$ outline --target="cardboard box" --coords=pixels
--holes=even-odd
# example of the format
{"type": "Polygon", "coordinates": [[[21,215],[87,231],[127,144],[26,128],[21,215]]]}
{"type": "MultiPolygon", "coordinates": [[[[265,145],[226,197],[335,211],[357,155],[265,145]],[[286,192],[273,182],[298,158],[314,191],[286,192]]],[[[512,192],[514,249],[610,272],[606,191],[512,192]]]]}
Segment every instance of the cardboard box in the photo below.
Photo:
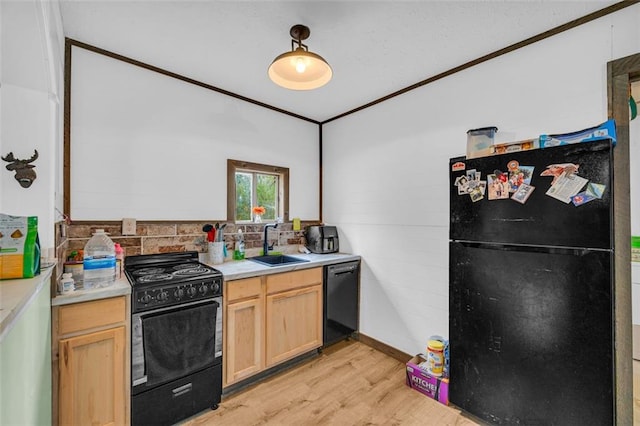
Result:
{"type": "Polygon", "coordinates": [[[514,142],[491,145],[491,155],[497,155],[528,150],[538,149],[540,147],[538,138],[514,142]]]}
{"type": "Polygon", "coordinates": [[[615,146],[616,140],[616,128],[614,119],[611,119],[597,126],[570,133],[563,134],[549,135],[544,134],[540,136],[540,148],[545,148],[570,144],[597,141],[597,140],[610,139],[615,146]]]}
{"type": "Polygon", "coordinates": [[[406,384],[413,389],[445,405],[448,405],[448,391],[449,379],[445,378],[432,376],[418,365],[426,361],[424,355],[418,354],[411,359],[406,365],[406,384]]]}

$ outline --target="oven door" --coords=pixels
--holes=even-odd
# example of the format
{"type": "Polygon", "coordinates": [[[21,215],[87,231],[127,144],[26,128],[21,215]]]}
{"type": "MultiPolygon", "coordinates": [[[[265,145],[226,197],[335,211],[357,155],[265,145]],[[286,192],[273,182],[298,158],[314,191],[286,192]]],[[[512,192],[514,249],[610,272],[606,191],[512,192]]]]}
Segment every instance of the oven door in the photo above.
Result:
{"type": "Polygon", "coordinates": [[[216,332],[220,306],[220,302],[215,299],[201,301],[132,315],[132,393],[136,394],[212,366],[216,360],[216,339],[221,341],[221,336],[217,339],[216,332]]]}

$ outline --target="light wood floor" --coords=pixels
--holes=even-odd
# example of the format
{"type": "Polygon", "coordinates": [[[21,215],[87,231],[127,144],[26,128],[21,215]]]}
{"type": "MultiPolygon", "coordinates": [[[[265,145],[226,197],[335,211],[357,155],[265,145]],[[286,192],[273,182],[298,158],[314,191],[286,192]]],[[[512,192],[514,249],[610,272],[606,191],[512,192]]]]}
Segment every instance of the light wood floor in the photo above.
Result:
{"type": "MultiPolygon", "coordinates": [[[[432,425],[481,425],[480,421],[466,417],[457,409],[440,404],[407,387],[405,383],[405,364],[361,343],[352,341],[337,344],[327,349],[317,358],[232,396],[224,398],[218,410],[207,412],[184,423],[189,426],[212,425],[432,425]]],[[[640,361],[634,361],[634,425],[640,425],[640,361]]]]}

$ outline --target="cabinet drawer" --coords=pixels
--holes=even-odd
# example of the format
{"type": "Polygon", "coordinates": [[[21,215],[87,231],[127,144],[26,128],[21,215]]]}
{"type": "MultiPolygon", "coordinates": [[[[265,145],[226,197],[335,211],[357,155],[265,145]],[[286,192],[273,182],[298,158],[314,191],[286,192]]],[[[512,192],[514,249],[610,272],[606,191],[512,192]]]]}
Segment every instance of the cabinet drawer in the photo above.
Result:
{"type": "Polygon", "coordinates": [[[322,267],[318,268],[308,269],[303,270],[267,276],[267,294],[271,294],[321,283],[322,281],[322,267]]]}
{"type": "Polygon", "coordinates": [[[239,300],[254,297],[261,296],[261,277],[255,277],[253,278],[244,279],[225,282],[225,288],[224,297],[226,302],[231,302],[235,300],[239,300]]]}
{"type": "Polygon", "coordinates": [[[62,306],[58,309],[58,323],[60,335],[121,323],[126,322],[126,298],[124,296],[62,306]]]}

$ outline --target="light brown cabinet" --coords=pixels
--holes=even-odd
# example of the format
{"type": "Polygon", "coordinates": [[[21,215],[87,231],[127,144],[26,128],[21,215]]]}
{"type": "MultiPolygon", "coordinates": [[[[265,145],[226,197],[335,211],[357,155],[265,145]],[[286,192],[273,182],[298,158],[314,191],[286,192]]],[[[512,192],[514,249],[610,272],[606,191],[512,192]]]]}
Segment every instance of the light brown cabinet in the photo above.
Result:
{"type": "Polygon", "coordinates": [[[316,268],[266,277],[267,296],[266,301],[266,366],[270,367],[321,346],[322,342],[322,268],[316,268]]]}
{"type": "Polygon", "coordinates": [[[264,369],[264,300],[261,279],[257,277],[237,281],[225,282],[224,295],[223,325],[225,323],[225,330],[223,334],[224,346],[223,359],[224,365],[223,382],[225,386],[239,381],[264,369]]]}
{"type": "Polygon", "coordinates": [[[231,281],[225,282],[224,297],[225,350],[223,360],[224,366],[224,387],[238,382],[269,368],[319,347],[322,345],[322,267],[304,270],[231,281]]]}
{"type": "Polygon", "coordinates": [[[53,347],[54,381],[54,419],[61,425],[120,425],[129,423],[129,384],[127,340],[128,332],[127,297],[121,296],[111,298],[56,307],[52,310],[54,332],[53,347]]]}

